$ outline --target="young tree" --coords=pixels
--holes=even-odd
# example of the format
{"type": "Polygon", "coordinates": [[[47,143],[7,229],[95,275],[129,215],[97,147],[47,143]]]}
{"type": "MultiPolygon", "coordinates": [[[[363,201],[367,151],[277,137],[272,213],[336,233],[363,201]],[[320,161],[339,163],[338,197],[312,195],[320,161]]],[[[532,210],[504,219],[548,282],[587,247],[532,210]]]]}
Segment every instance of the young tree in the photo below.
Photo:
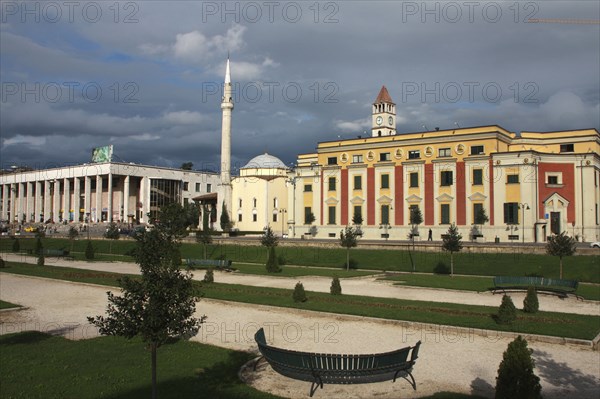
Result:
{"type": "Polygon", "coordinates": [[[203,230],[201,233],[196,235],[196,240],[197,242],[202,244],[203,246],[203,259],[207,259],[207,248],[212,242],[213,241],[212,236],[209,231],[207,231],[203,230]]]}
{"type": "Polygon", "coordinates": [[[576,249],[576,243],[575,239],[566,235],[566,231],[559,234],[549,237],[547,243],[546,248],[546,252],[550,255],[559,257],[560,271],[559,278],[562,279],[563,277],[563,265],[562,261],[564,256],[571,256],[575,253],[576,249]]]}
{"type": "Polygon", "coordinates": [[[108,239],[109,241],[109,252],[111,256],[112,254],[112,244],[113,240],[118,240],[120,237],[120,233],[116,223],[112,222],[109,225],[109,226],[104,234],[104,238],[108,239]]]}
{"type": "Polygon", "coordinates": [[[362,225],[363,221],[362,214],[356,208],[355,211],[353,215],[352,222],[355,226],[359,226],[362,225]]]}
{"type": "Polygon", "coordinates": [[[34,249],[34,253],[39,255],[43,250],[43,245],[40,234],[38,234],[36,238],[35,248],[34,249]]]}
{"type": "Polygon", "coordinates": [[[220,220],[220,224],[222,231],[227,232],[231,230],[232,225],[225,202],[222,203],[222,208],[220,220]]]}
{"type": "Polygon", "coordinates": [[[39,266],[44,266],[45,264],[45,257],[43,251],[38,255],[37,264],[39,266]]]}
{"type": "Polygon", "coordinates": [[[336,276],[334,277],[333,277],[331,285],[330,290],[331,295],[340,295],[342,294],[342,290],[339,278],[336,276]]]}
{"type": "Polygon", "coordinates": [[[480,207],[477,212],[474,216],[474,223],[477,225],[482,225],[488,222],[489,221],[489,217],[487,215],[485,208],[481,207],[480,207]]]}
{"type": "Polygon", "coordinates": [[[12,245],[12,252],[17,253],[20,251],[20,242],[18,238],[15,238],[12,245]]]}
{"type": "Polygon", "coordinates": [[[276,247],[273,246],[269,247],[269,249],[268,256],[266,264],[266,268],[267,272],[272,273],[277,273],[282,271],[282,270],[279,265],[279,261],[276,254],[275,248],[276,247]]]}
{"type": "Polygon", "coordinates": [[[264,233],[261,237],[260,241],[261,245],[267,248],[268,249],[272,247],[274,247],[278,245],[278,238],[274,233],[270,226],[267,226],[267,227],[264,233]]]}
{"type": "Polygon", "coordinates": [[[348,225],[345,229],[340,232],[340,245],[346,249],[346,269],[349,270],[350,266],[350,248],[357,246],[358,237],[359,235],[355,228],[348,225]]]}
{"type": "Polygon", "coordinates": [[[95,250],[92,244],[92,241],[88,239],[85,251],[85,258],[89,260],[94,259],[95,254],[95,250]]]}
{"type": "Polygon", "coordinates": [[[210,217],[210,211],[207,205],[203,205],[202,218],[202,231],[207,233],[210,229],[209,219],[210,217]]]}
{"type": "Polygon", "coordinates": [[[315,219],[314,213],[311,212],[306,216],[305,223],[310,225],[311,224],[314,222],[315,222],[316,218],[315,219]]]}
{"type": "Polygon", "coordinates": [[[449,228],[443,240],[442,246],[443,250],[450,252],[451,257],[450,268],[450,275],[452,278],[454,272],[453,253],[456,252],[460,252],[462,248],[462,235],[458,233],[456,225],[452,224],[449,228]]]}
{"type": "Polygon", "coordinates": [[[214,273],[212,268],[208,268],[206,272],[204,277],[203,280],[204,283],[213,283],[214,281],[214,273]]]}
{"type": "Polygon", "coordinates": [[[499,324],[512,324],[516,319],[517,314],[516,313],[516,308],[510,296],[504,295],[496,317],[496,322],[499,324]]]}
{"type": "Polygon", "coordinates": [[[423,216],[419,206],[415,206],[410,208],[410,212],[409,221],[412,226],[411,228],[410,237],[412,241],[413,247],[413,252],[414,250],[414,238],[418,233],[418,227],[423,221],[423,216]]]}
{"type": "Polygon", "coordinates": [[[519,336],[509,344],[507,349],[503,355],[503,359],[499,366],[495,390],[495,399],[542,399],[540,380],[534,373],[535,363],[531,356],[532,350],[527,348],[527,341],[519,336]]]}
{"type": "Polygon", "coordinates": [[[88,321],[99,328],[100,334],[120,336],[128,338],[140,336],[146,344],[151,353],[152,367],[152,398],[156,398],[157,392],[156,369],[156,359],[157,349],[173,337],[189,338],[195,335],[204,321],[204,316],[199,319],[194,318],[196,296],[191,273],[181,271],[173,260],[180,244],[179,230],[177,221],[170,220],[168,216],[175,216],[170,210],[161,210],[152,230],[142,232],[135,237],[137,245],[133,253],[136,262],[140,265],[142,279],[133,279],[127,276],[119,280],[123,295],[117,296],[110,291],[108,295],[107,316],[88,317],[88,321]]]}
{"type": "Polygon", "coordinates": [[[523,311],[527,313],[536,313],[539,309],[539,302],[536,290],[534,286],[529,286],[527,292],[527,294],[523,302],[523,311]]]}
{"type": "Polygon", "coordinates": [[[298,282],[295,287],[293,294],[293,298],[294,302],[303,302],[307,301],[307,297],[302,283],[298,282]]]}
{"type": "Polygon", "coordinates": [[[74,244],[74,240],[79,236],[79,233],[75,227],[71,226],[69,229],[68,233],[68,237],[70,241],[71,245],[70,253],[72,256],[74,244]]]}

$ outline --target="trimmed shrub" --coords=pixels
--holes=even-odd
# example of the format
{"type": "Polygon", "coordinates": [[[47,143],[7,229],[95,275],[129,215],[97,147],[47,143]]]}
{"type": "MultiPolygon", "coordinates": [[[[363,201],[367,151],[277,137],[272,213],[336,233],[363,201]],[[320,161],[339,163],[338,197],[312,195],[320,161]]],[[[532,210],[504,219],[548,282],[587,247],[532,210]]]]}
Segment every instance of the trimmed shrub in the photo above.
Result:
{"type": "Polygon", "coordinates": [[[37,264],[39,266],[44,266],[45,264],[45,257],[42,250],[42,252],[38,255],[37,264]]]}
{"type": "Polygon", "coordinates": [[[335,278],[334,276],[331,284],[330,291],[331,295],[340,295],[342,294],[342,290],[339,278],[336,276],[335,278]]]}
{"type": "Polygon", "coordinates": [[[88,239],[85,251],[85,258],[89,260],[94,259],[95,254],[95,250],[90,239],[89,241],[88,239]]]}
{"type": "Polygon", "coordinates": [[[204,283],[213,283],[214,281],[214,273],[212,268],[209,268],[206,272],[204,277],[203,280],[204,283]]]}
{"type": "Polygon", "coordinates": [[[20,242],[18,238],[14,239],[12,247],[12,252],[17,253],[20,251],[20,242]]]}
{"type": "Polygon", "coordinates": [[[268,257],[266,265],[266,269],[268,273],[277,273],[282,271],[282,270],[279,266],[278,259],[276,255],[275,248],[276,247],[273,246],[269,247],[268,257]]]}
{"type": "Polygon", "coordinates": [[[498,313],[496,316],[496,322],[499,324],[512,324],[516,319],[517,314],[516,313],[516,308],[510,296],[504,295],[502,299],[502,302],[499,308],[498,313]]]}
{"type": "Polygon", "coordinates": [[[527,313],[536,313],[539,309],[539,303],[538,299],[537,292],[534,286],[529,286],[527,292],[527,294],[523,302],[523,311],[527,313]]]}
{"type": "Polygon", "coordinates": [[[444,262],[440,261],[439,261],[433,270],[434,274],[437,274],[446,275],[450,274],[450,269],[444,262]]]}
{"type": "Polygon", "coordinates": [[[294,302],[303,302],[307,301],[307,297],[302,283],[298,282],[295,287],[293,294],[293,298],[294,302]]]}
{"type": "Polygon", "coordinates": [[[533,370],[535,366],[534,361],[531,356],[532,350],[527,348],[527,341],[520,336],[509,344],[507,349],[503,355],[503,359],[499,367],[495,390],[496,390],[495,399],[542,399],[541,390],[540,379],[535,375],[533,370]]]}
{"type": "Polygon", "coordinates": [[[5,268],[7,267],[5,262],[1,257],[0,259],[0,268],[5,268]]]}

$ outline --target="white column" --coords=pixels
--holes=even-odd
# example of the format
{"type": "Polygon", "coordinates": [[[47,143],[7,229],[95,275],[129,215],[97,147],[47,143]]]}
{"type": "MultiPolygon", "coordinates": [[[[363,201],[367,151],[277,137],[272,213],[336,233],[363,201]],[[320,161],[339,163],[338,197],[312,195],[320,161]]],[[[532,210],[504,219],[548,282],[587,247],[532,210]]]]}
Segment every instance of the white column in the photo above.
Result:
{"type": "Polygon", "coordinates": [[[21,222],[23,218],[24,208],[24,184],[22,183],[18,183],[16,184],[17,188],[17,199],[16,214],[18,223],[22,223],[21,222]]]}
{"type": "Polygon", "coordinates": [[[139,197],[142,204],[142,215],[139,222],[148,222],[147,214],[150,212],[150,180],[148,177],[144,176],[142,179],[140,187],[140,193],[139,197]]]}
{"type": "MultiPolygon", "coordinates": [[[[84,207],[86,215],[88,218],[88,222],[91,222],[91,179],[89,176],[85,176],[84,179],[84,207]]],[[[84,219],[85,221],[85,217],[84,215],[84,219]]]]}
{"type": "Polygon", "coordinates": [[[95,212],[95,222],[99,222],[101,221],[102,209],[102,176],[98,175],[96,177],[96,186],[95,207],[96,211],[95,212]]]}
{"type": "Polygon", "coordinates": [[[63,183],[64,185],[63,204],[62,206],[64,211],[63,214],[63,219],[69,221],[70,221],[70,211],[72,207],[71,204],[71,200],[70,195],[71,197],[70,188],[70,182],[68,178],[64,178],[63,183]]]}
{"type": "Polygon", "coordinates": [[[52,214],[53,222],[56,223],[59,221],[59,215],[61,203],[60,198],[60,181],[56,180],[54,183],[53,205],[52,214]]]}
{"type": "Polygon", "coordinates": [[[5,184],[1,186],[2,190],[2,209],[1,216],[0,216],[2,220],[7,220],[8,216],[8,200],[9,196],[10,186],[6,184],[5,184]]]}
{"type": "Polygon", "coordinates": [[[113,178],[112,173],[109,172],[108,177],[108,188],[107,209],[107,221],[112,223],[113,219],[112,211],[113,199],[113,189],[112,191],[113,178]]]}
{"type": "Polygon", "coordinates": [[[44,187],[43,212],[44,216],[43,219],[44,222],[50,218],[51,212],[52,211],[51,206],[50,185],[51,185],[50,181],[46,180],[45,182],[44,180],[44,187]]]}
{"type": "Polygon", "coordinates": [[[43,220],[39,220],[44,218],[43,217],[43,186],[41,181],[36,181],[35,183],[34,181],[35,187],[35,198],[34,200],[35,204],[34,217],[36,222],[43,222],[43,220]],[[40,215],[42,215],[42,216],[40,219],[40,215]]]}
{"type": "Polygon", "coordinates": [[[129,221],[128,217],[129,209],[128,211],[129,197],[129,192],[130,178],[127,174],[124,179],[123,194],[122,199],[123,215],[123,219],[124,223],[129,221]]]}
{"type": "MultiPolygon", "coordinates": [[[[35,221],[33,220],[32,219],[32,215],[36,215],[35,214],[35,210],[33,202],[34,199],[33,194],[34,186],[35,182],[26,182],[26,205],[25,210],[26,218],[27,222],[35,221]]],[[[35,216],[33,218],[35,220],[35,216]]]]}
{"type": "Polygon", "coordinates": [[[74,187],[73,200],[71,206],[74,210],[74,221],[78,222],[79,221],[80,211],[80,205],[81,203],[80,198],[81,194],[80,183],[80,178],[76,177],[74,177],[74,187]]]}

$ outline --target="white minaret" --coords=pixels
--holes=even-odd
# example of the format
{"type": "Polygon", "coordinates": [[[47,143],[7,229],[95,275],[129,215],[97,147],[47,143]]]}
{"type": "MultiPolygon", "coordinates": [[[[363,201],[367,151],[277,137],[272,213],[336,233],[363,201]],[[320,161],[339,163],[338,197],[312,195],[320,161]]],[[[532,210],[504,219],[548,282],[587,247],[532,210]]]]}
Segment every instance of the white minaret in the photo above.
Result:
{"type": "Polygon", "coordinates": [[[226,65],[226,70],[224,83],[223,96],[221,105],[222,113],[222,133],[221,156],[221,191],[223,197],[219,196],[218,212],[220,213],[222,204],[224,202],[231,219],[232,212],[232,196],[231,173],[231,121],[232,111],[234,107],[232,96],[232,89],[230,73],[230,62],[228,57],[226,65]]]}

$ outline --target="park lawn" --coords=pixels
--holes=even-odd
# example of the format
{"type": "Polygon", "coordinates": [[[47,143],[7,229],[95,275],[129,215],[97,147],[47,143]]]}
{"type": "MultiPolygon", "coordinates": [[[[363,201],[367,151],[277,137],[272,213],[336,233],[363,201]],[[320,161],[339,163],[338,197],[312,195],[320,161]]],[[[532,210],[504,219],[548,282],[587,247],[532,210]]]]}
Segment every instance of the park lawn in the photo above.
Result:
{"type": "MultiPolygon", "coordinates": [[[[2,357],[0,364],[0,375],[2,379],[0,386],[0,397],[7,398],[108,398],[112,399],[147,398],[151,396],[151,358],[142,341],[136,338],[129,340],[118,337],[101,337],[85,340],[73,341],[39,332],[26,332],[0,336],[0,350],[2,357]]],[[[255,356],[249,353],[230,350],[195,342],[177,341],[158,348],[157,365],[158,391],[160,398],[188,398],[195,397],[218,398],[278,398],[272,395],[258,391],[242,383],[236,375],[241,366],[255,356]]]]}
{"type": "Polygon", "coordinates": [[[7,309],[18,308],[21,306],[6,301],[0,300],[0,309],[7,309]]]}
{"type": "Polygon", "coordinates": [[[332,277],[336,276],[341,278],[354,277],[359,277],[373,275],[379,273],[376,271],[365,271],[351,270],[347,271],[339,268],[327,268],[303,266],[289,266],[285,265],[281,266],[282,270],[280,273],[268,273],[264,264],[252,264],[235,262],[232,266],[237,269],[242,273],[258,275],[265,275],[277,277],[290,277],[313,276],[319,276],[332,277]]]}
{"type": "MultiPolygon", "coordinates": [[[[593,340],[600,330],[600,317],[594,316],[545,312],[540,312],[532,315],[520,312],[517,321],[511,326],[503,326],[495,323],[492,316],[497,312],[497,308],[484,306],[455,304],[343,295],[333,296],[327,293],[308,292],[309,301],[302,303],[296,303],[291,300],[294,282],[290,282],[290,289],[283,289],[216,283],[206,284],[196,283],[203,297],[213,299],[254,304],[372,317],[394,320],[414,321],[426,323],[482,329],[496,330],[593,340]]],[[[113,286],[117,286],[117,278],[124,276],[119,274],[90,272],[77,269],[51,266],[39,267],[35,265],[8,262],[9,268],[4,270],[11,273],[33,275],[71,281],[78,281],[113,286]]],[[[499,304],[502,296],[498,296],[499,304]]]]}
{"type": "MultiPolygon", "coordinates": [[[[518,248],[498,247],[494,253],[477,253],[465,251],[455,254],[455,274],[493,276],[514,276],[537,275],[550,278],[559,278],[559,262],[557,258],[547,255],[521,254],[518,248]]],[[[412,272],[414,263],[416,272],[431,273],[439,262],[449,265],[449,254],[440,249],[436,252],[410,252],[411,244],[404,244],[396,249],[387,250],[363,249],[359,247],[351,249],[350,255],[357,268],[384,271],[412,272]]],[[[295,265],[345,268],[346,250],[342,248],[332,248],[289,246],[280,246],[276,248],[277,256],[284,258],[286,264],[295,265]]],[[[217,244],[208,246],[209,259],[227,259],[236,262],[266,264],[266,249],[258,244],[258,239],[256,245],[217,244]]],[[[571,256],[563,259],[564,269],[564,278],[586,282],[600,283],[600,256],[571,256]]],[[[115,255],[125,255],[135,247],[136,243],[132,240],[117,240],[112,242],[112,258],[109,254],[109,240],[93,240],[98,260],[113,260],[130,261],[132,257],[115,255]]],[[[181,258],[203,258],[203,245],[184,241],[181,247],[181,258]]],[[[62,248],[71,249],[71,244],[69,239],[43,238],[44,247],[56,249],[62,248]]],[[[86,242],[85,238],[73,241],[73,251],[76,259],[83,259],[86,242]]],[[[21,238],[21,248],[23,252],[34,247],[35,238],[21,238]]],[[[12,245],[12,239],[3,239],[0,243],[0,250],[10,252],[12,245]]]]}

